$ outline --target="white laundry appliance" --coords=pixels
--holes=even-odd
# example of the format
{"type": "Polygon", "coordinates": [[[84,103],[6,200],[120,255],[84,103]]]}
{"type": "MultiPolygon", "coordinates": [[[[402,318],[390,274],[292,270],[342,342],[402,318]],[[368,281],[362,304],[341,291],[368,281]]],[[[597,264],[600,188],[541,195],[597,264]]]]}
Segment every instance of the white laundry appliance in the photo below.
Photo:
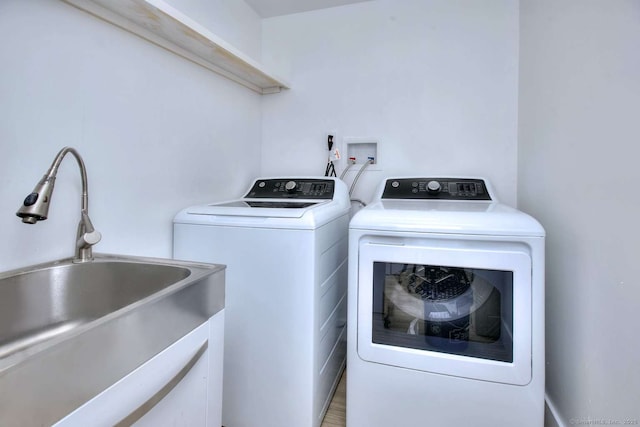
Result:
{"type": "Polygon", "coordinates": [[[235,200],[183,209],[174,219],[174,258],[179,259],[226,264],[226,297],[223,404],[223,426],[228,427],[318,427],[321,422],[344,367],[346,356],[346,313],[348,230],[350,204],[347,188],[341,180],[324,178],[260,178],[253,183],[244,197],[235,200]]]}
{"type": "Polygon", "coordinates": [[[491,427],[502,426],[543,426],[544,402],[544,229],[534,218],[496,201],[489,183],[481,179],[445,178],[394,178],[383,181],[372,204],[361,210],[351,219],[349,235],[348,340],[347,375],[347,427],[428,426],[440,427],[455,426],[491,427]]]}

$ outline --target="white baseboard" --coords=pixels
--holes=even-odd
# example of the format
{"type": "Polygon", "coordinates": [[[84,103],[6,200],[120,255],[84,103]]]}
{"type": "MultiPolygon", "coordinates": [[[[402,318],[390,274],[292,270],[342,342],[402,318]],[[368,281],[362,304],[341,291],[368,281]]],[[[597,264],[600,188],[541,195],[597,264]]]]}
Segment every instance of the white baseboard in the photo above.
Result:
{"type": "Polygon", "coordinates": [[[558,411],[555,405],[548,395],[545,394],[545,416],[544,427],[566,427],[566,424],[563,423],[558,411]]]}

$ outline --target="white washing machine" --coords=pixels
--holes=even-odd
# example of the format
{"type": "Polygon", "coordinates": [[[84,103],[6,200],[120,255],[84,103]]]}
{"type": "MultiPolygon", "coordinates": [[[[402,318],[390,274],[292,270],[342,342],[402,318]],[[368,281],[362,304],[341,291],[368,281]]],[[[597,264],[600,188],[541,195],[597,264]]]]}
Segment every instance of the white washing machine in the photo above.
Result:
{"type": "Polygon", "coordinates": [[[534,218],[496,201],[489,183],[481,179],[443,178],[392,178],[382,182],[374,202],[357,213],[351,221],[349,235],[348,339],[347,376],[347,423],[348,427],[427,426],[441,427],[454,426],[494,427],[499,426],[543,426],[544,404],[544,229],[534,218]]]}
{"type": "Polygon", "coordinates": [[[322,178],[262,178],[255,181],[244,197],[235,200],[184,209],[174,219],[174,258],[179,259],[226,264],[226,296],[223,403],[223,426],[228,427],[316,427],[320,425],[345,364],[346,354],[346,313],[348,230],[350,204],[347,188],[341,180],[322,178]]]}

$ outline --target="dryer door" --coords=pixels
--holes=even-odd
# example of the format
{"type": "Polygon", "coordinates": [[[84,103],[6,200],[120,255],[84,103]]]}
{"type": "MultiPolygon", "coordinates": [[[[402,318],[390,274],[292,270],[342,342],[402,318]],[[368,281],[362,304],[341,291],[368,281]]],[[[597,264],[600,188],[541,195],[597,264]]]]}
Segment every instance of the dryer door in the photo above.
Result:
{"type": "Polygon", "coordinates": [[[505,248],[494,242],[486,242],[485,246],[476,244],[462,245],[451,241],[434,239],[417,242],[406,240],[393,244],[361,241],[359,249],[358,296],[358,353],[363,360],[447,375],[525,386],[531,379],[531,258],[524,248],[514,247],[505,248]]]}

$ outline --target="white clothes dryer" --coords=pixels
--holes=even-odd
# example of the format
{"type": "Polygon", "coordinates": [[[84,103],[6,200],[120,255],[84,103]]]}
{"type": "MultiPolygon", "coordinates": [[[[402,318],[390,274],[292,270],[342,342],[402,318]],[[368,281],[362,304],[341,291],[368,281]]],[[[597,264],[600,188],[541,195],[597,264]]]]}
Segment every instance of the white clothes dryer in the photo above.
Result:
{"type": "Polygon", "coordinates": [[[223,425],[227,427],[316,427],[320,425],[344,367],[346,356],[346,305],[348,228],[350,205],[347,187],[340,179],[323,178],[260,178],[253,183],[244,197],[235,200],[184,209],[174,219],[174,258],[179,259],[226,264],[226,296],[223,404],[223,425]]]}
{"type": "Polygon", "coordinates": [[[349,234],[348,340],[347,375],[347,427],[403,426],[521,426],[542,427],[544,411],[544,229],[534,218],[496,201],[489,183],[481,179],[459,178],[393,178],[383,181],[372,204],[361,210],[351,220],[349,234]]]}

